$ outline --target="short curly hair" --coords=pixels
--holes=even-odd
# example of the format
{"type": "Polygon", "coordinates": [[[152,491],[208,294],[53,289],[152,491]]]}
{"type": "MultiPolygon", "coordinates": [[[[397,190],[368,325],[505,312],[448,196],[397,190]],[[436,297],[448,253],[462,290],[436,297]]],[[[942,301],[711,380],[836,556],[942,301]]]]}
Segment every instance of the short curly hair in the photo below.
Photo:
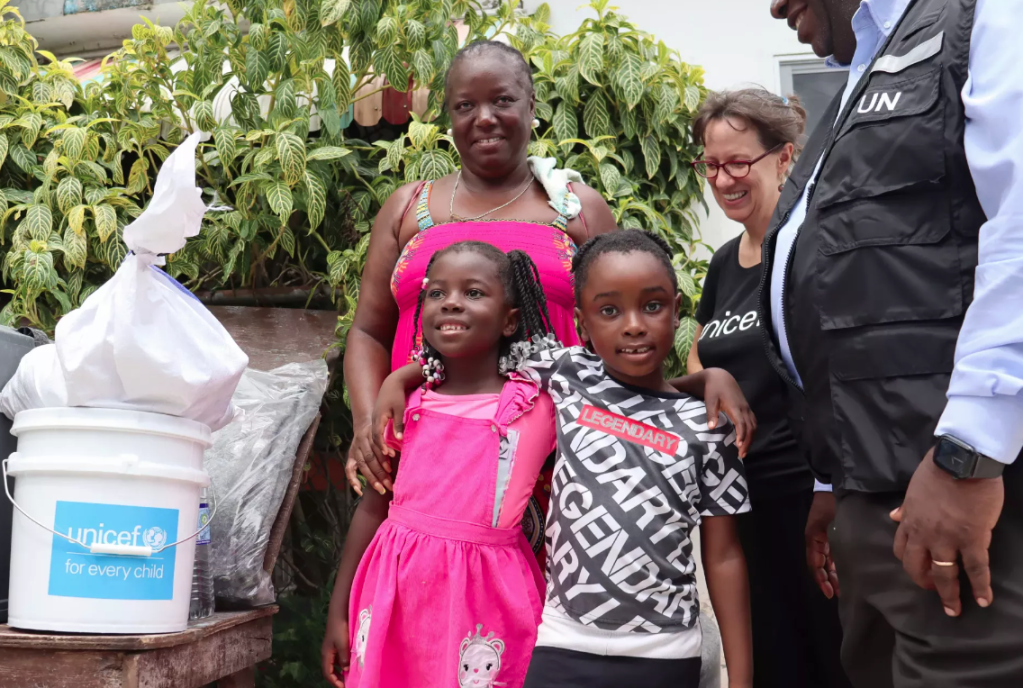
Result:
{"type": "Polygon", "coordinates": [[[672,261],[672,253],[669,245],[664,239],[654,233],[638,229],[629,229],[602,234],[594,237],[581,246],[572,261],[572,272],[574,280],[574,292],[576,304],[580,305],[580,295],[586,284],[590,267],[599,256],[610,253],[630,253],[641,252],[654,256],[661,264],[669,277],[675,293],[678,294],[678,279],[672,261]]]}

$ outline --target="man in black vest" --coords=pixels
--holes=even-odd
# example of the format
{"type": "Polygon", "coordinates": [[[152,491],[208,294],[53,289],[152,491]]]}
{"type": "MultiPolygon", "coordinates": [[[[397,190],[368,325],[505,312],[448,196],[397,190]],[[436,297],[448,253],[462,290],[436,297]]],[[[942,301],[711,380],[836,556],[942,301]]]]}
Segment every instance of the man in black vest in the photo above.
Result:
{"type": "Polygon", "coordinates": [[[1023,0],[772,0],[772,15],[784,19],[817,54],[850,69],[847,87],[833,102],[792,173],[765,241],[760,310],[770,359],[792,389],[792,423],[821,484],[807,528],[808,558],[826,595],[839,593],[844,634],[843,663],[856,688],[1023,687],[1023,462],[1015,461],[1023,445],[1023,45],[1019,35],[1023,0]]]}

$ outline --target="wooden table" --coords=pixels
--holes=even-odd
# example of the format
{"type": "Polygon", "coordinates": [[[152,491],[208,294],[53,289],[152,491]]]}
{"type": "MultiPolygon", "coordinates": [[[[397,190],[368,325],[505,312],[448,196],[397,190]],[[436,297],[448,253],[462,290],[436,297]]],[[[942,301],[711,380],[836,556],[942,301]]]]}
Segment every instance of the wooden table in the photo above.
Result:
{"type": "Polygon", "coordinates": [[[132,636],[60,635],[15,630],[5,625],[0,626],[0,686],[7,688],[199,688],[215,682],[219,688],[251,688],[254,684],[254,665],[271,657],[272,617],[277,611],[277,606],[242,612],[217,612],[212,617],[192,623],[183,633],[132,636]]]}

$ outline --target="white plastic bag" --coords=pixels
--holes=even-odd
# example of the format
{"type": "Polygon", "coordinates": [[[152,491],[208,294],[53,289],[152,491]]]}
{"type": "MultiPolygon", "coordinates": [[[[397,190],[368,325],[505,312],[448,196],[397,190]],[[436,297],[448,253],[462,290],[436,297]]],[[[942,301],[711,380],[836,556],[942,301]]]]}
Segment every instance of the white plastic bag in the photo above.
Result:
{"type": "Polygon", "coordinates": [[[231,397],[249,360],[222,325],[192,294],[156,266],[165,264],[160,254],[175,252],[184,246],[186,238],[198,234],[205,209],[194,176],[195,153],[199,138],[198,132],[182,143],[161,167],[150,206],[124,231],[124,240],[131,252],[111,279],[56,325],[56,349],[67,387],[67,405],[124,409],[162,413],[196,420],[216,431],[232,418],[231,397]]]}
{"type": "Polygon", "coordinates": [[[58,359],[55,344],[49,344],[33,348],[21,360],[15,374],[4,387],[0,396],[0,410],[11,420],[19,412],[38,408],[59,407],[67,406],[67,392],[62,370],[58,359]]]}

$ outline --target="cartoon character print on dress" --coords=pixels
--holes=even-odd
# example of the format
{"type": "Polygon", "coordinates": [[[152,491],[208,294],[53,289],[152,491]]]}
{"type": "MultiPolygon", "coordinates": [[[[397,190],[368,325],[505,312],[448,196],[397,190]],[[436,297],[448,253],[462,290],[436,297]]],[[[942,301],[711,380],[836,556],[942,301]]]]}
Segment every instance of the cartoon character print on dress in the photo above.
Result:
{"type": "Polygon", "coordinates": [[[372,605],[366,609],[362,610],[359,615],[359,626],[356,635],[354,649],[355,655],[360,667],[363,668],[371,622],[372,612],[372,605]]]}
{"type": "Polygon", "coordinates": [[[460,646],[460,652],[458,674],[460,688],[492,688],[503,685],[496,680],[501,667],[501,657],[505,649],[504,641],[493,637],[495,633],[489,632],[485,637],[481,636],[482,624],[477,624],[474,635],[471,630],[460,646]]]}

